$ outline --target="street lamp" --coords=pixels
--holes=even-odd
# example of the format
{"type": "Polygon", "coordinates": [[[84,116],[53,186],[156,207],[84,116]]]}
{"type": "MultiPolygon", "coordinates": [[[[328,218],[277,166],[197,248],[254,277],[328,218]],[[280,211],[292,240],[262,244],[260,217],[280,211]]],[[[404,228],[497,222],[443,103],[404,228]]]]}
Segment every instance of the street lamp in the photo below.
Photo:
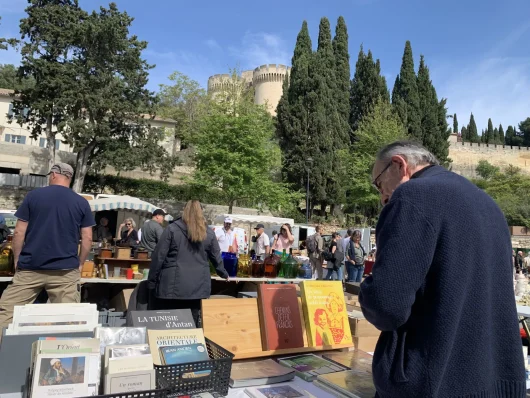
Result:
{"type": "Polygon", "coordinates": [[[306,159],[307,176],[307,180],[306,201],[306,224],[309,224],[309,209],[310,205],[309,192],[310,185],[309,181],[310,173],[310,168],[314,160],[310,157],[306,159]]]}

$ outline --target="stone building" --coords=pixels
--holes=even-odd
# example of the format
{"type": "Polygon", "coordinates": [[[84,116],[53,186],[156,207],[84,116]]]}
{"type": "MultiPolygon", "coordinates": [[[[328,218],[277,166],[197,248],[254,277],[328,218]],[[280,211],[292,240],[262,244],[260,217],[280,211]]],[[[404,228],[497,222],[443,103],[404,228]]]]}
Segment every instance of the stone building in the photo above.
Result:
{"type": "MultiPolygon", "coordinates": [[[[276,115],[276,108],[281,97],[283,90],[282,86],[284,80],[291,68],[285,65],[275,64],[261,65],[253,70],[241,72],[240,81],[245,87],[254,89],[254,102],[261,105],[266,104],[269,111],[272,115],[276,115]]],[[[219,93],[226,90],[229,85],[234,85],[231,74],[218,74],[208,78],[208,92],[214,94],[219,93]]]]}

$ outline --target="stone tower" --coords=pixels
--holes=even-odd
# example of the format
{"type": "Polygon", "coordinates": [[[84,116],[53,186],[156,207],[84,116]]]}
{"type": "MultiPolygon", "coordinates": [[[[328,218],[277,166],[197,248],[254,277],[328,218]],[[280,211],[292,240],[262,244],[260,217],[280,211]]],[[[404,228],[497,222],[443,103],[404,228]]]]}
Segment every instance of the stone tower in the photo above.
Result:
{"type": "Polygon", "coordinates": [[[252,83],[255,91],[254,102],[257,104],[267,104],[268,110],[272,115],[276,115],[276,108],[282,95],[282,85],[287,73],[291,68],[284,65],[269,64],[260,66],[254,69],[252,83]]]}

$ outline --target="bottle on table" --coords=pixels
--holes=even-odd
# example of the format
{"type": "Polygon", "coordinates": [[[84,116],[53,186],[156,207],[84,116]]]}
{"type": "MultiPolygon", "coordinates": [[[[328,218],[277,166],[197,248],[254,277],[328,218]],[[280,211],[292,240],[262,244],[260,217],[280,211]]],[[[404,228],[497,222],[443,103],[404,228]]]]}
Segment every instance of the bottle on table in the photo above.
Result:
{"type": "Polygon", "coordinates": [[[13,235],[9,235],[4,243],[0,245],[0,274],[5,276],[6,275],[13,275],[15,270],[14,261],[14,254],[12,249],[12,245],[13,235]]]}
{"type": "Polygon", "coordinates": [[[252,277],[257,278],[262,278],[264,274],[264,263],[260,256],[257,256],[252,262],[252,277]]]}
{"type": "Polygon", "coordinates": [[[285,278],[290,278],[295,279],[298,275],[298,263],[292,255],[292,247],[289,254],[284,262],[284,266],[285,268],[284,272],[285,278]]]}
{"type": "Polygon", "coordinates": [[[277,276],[278,264],[278,257],[271,253],[264,261],[264,276],[268,278],[276,278],[277,276]]]}

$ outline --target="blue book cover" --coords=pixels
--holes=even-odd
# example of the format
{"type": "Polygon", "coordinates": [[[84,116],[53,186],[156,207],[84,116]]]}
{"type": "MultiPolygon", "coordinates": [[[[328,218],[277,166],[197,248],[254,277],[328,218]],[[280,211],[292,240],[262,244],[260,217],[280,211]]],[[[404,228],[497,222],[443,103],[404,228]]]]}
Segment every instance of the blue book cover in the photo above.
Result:
{"type": "Polygon", "coordinates": [[[160,355],[165,365],[171,365],[178,364],[201,361],[209,360],[208,352],[203,344],[197,343],[199,344],[193,344],[178,346],[168,346],[159,348],[160,355]]]}

